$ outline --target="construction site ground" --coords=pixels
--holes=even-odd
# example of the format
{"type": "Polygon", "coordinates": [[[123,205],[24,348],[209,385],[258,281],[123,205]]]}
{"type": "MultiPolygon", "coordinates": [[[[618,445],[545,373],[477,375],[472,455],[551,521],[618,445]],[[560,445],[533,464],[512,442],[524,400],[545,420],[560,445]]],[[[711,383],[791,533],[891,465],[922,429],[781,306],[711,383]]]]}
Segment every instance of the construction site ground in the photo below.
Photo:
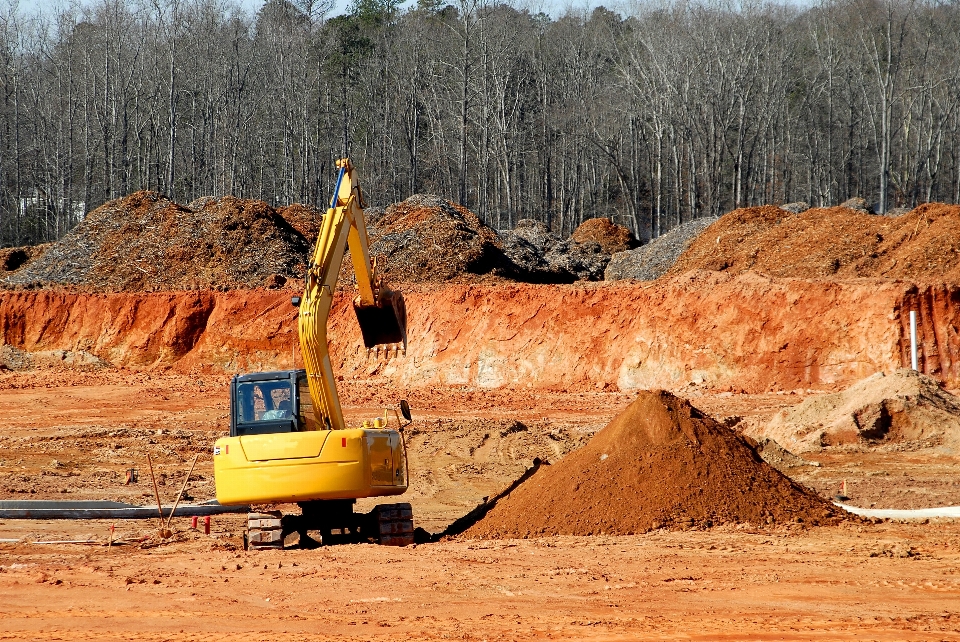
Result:
{"type": "MultiPolygon", "coordinates": [[[[776,525],[767,527],[728,524],[707,529],[661,530],[634,536],[551,537],[525,540],[478,540],[455,538],[401,549],[360,544],[278,552],[241,550],[242,516],[214,516],[210,536],[191,530],[189,518],[173,519],[174,541],[159,543],[156,522],[116,522],[116,546],[107,546],[110,522],[0,520],[0,549],[0,639],[285,639],[533,639],[793,639],[960,640],[960,523],[944,520],[933,523],[848,520],[837,526],[776,525]]],[[[195,454],[201,455],[187,492],[190,503],[214,497],[211,445],[227,428],[228,376],[148,373],[109,369],[92,372],[41,370],[0,373],[0,488],[5,499],[103,499],[151,505],[155,500],[145,453],[152,454],[163,503],[172,503],[195,454]],[[138,469],[139,482],[126,485],[126,470],[138,469]]],[[[350,379],[341,386],[348,418],[369,418],[406,396],[416,418],[406,432],[414,483],[404,499],[413,503],[417,525],[435,534],[522,475],[536,456],[553,462],[583,443],[635,397],[625,392],[559,392],[441,386],[404,389],[350,379]]],[[[932,449],[909,451],[833,449],[802,456],[812,464],[785,469],[791,477],[831,499],[846,481],[851,505],[893,509],[960,505],[960,460],[932,449]]],[[[690,402],[711,416],[762,420],[818,391],[762,394],[695,393],[690,402]]]]}

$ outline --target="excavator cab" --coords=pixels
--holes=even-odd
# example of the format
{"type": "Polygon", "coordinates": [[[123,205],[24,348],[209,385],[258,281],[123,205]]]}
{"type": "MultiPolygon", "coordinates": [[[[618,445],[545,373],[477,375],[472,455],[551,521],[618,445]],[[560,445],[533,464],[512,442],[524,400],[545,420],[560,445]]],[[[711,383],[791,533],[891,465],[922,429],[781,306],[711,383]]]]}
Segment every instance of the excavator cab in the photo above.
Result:
{"type": "Polygon", "coordinates": [[[294,370],[246,374],[233,376],[230,388],[231,400],[230,437],[308,431],[317,429],[312,402],[308,389],[306,370],[294,370]]]}

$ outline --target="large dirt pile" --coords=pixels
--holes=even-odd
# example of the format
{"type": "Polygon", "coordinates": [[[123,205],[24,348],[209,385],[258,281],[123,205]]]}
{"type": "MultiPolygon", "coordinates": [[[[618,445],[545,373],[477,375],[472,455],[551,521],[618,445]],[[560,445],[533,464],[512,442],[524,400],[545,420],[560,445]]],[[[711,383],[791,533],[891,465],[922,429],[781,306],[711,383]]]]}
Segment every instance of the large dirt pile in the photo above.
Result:
{"type": "Polygon", "coordinates": [[[608,218],[594,218],[584,221],[573,233],[570,238],[577,243],[595,242],[599,244],[603,253],[611,255],[617,252],[625,251],[637,246],[638,241],[630,230],[622,226],[612,223],[608,218]]]}
{"type": "Polygon", "coordinates": [[[496,232],[480,221],[476,214],[465,208],[437,196],[418,194],[386,208],[384,215],[374,225],[371,243],[371,254],[386,256],[386,276],[392,282],[425,282],[458,280],[478,275],[495,274],[503,276],[515,276],[516,266],[504,255],[502,243],[496,232]]]}
{"type": "Polygon", "coordinates": [[[143,191],[107,203],[92,212],[68,234],[36,260],[3,282],[15,286],[62,284],[104,291],[135,291],[139,290],[256,287],[302,274],[307,247],[303,237],[266,203],[232,197],[198,199],[187,208],[155,193],[143,191]]]}
{"type": "Polygon", "coordinates": [[[719,219],[714,217],[708,217],[682,223],[644,246],[636,249],[617,252],[611,258],[604,271],[604,279],[609,281],[622,279],[655,280],[667,272],[675,263],[680,256],[700,234],[719,219]]]}
{"type": "Polygon", "coordinates": [[[465,534],[479,538],[528,537],[555,535],[633,534],[664,526],[704,526],[728,522],[775,523],[798,521],[815,524],[835,520],[837,512],[829,503],[791,481],[759,458],[738,436],[681,399],[665,391],[643,391],[638,398],[582,448],[569,454],[556,465],[546,466],[504,498],[465,534]]]}
{"type": "Polygon", "coordinates": [[[811,397],[794,407],[781,411],[764,427],[752,430],[759,436],[774,439],[792,452],[818,451],[825,447],[843,445],[911,444],[915,446],[943,446],[954,448],[960,446],[960,399],[942,389],[935,379],[912,370],[902,369],[885,376],[882,372],[867,378],[838,393],[811,397]]]}
{"type": "Polygon", "coordinates": [[[960,281],[960,206],[931,203],[922,205],[905,215],[895,217],[875,216],[861,210],[846,207],[814,208],[797,214],[772,206],[739,209],[725,215],[704,234],[700,235],[682,255],[670,271],[674,275],[697,269],[739,273],[750,270],[776,277],[817,278],[885,277],[918,281],[960,281]]]}

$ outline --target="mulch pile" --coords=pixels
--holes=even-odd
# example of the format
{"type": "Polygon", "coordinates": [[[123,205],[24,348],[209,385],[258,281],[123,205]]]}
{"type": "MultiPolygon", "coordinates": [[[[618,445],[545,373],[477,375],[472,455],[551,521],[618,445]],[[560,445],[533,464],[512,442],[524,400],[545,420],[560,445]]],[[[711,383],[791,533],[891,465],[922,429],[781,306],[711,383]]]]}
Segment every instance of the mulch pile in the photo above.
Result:
{"type": "Polygon", "coordinates": [[[593,218],[585,221],[574,231],[570,238],[578,243],[595,242],[599,244],[603,253],[609,255],[634,248],[639,244],[636,238],[628,228],[615,224],[606,218],[593,218]]]}
{"type": "Polygon", "coordinates": [[[315,207],[301,204],[293,204],[288,206],[278,208],[277,213],[298,232],[304,237],[311,251],[315,244],[322,222],[322,217],[324,213],[315,207]]]}
{"type": "Polygon", "coordinates": [[[120,291],[247,288],[282,285],[286,279],[301,276],[309,244],[275,209],[263,202],[232,197],[198,199],[188,206],[179,205],[154,192],[142,191],[107,203],[92,212],[66,236],[29,265],[2,281],[7,286],[34,287],[48,285],[72,285],[97,291],[120,291]]]}
{"type": "Polygon", "coordinates": [[[433,195],[418,194],[388,207],[371,229],[371,254],[385,256],[386,275],[389,282],[433,282],[463,280],[480,275],[519,276],[517,266],[505,256],[501,239],[494,230],[480,221],[476,214],[462,206],[433,195]]]}
{"type": "Polygon", "coordinates": [[[897,217],[872,215],[864,211],[846,207],[814,208],[795,214],[774,206],[738,209],[725,215],[701,234],[679,258],[668,274],[675,275],[697,269],[739,273],[750,270],[775,277],[816,278],[877,277],[929,281],[960,282],[960,206],[932,203],[922,205],[910,212],[897,217]]]}
{"type": "Polygon", "coordinates": [[[5,272],[13,272],[23,268],[46,252],[54,244],[50,243],[40,244],[41,245],[4,248],[0,248],[0,273],[5,272]]]}
{"type": "Polygon", "coordinates": [[[808,524],[832,523],[839,519],[837,510],[828,502],[795,483],[763,461],[739,436],[681,399],[665,391],[645,391],[581,449],[569,454],[556,465],[545,466],[496,504],[482,519],[464,533],[471,538],[508,538],[559,535],[627,535],[664,527],[704,527],[724,523],[770,524],[802,521],[808,524]]]}

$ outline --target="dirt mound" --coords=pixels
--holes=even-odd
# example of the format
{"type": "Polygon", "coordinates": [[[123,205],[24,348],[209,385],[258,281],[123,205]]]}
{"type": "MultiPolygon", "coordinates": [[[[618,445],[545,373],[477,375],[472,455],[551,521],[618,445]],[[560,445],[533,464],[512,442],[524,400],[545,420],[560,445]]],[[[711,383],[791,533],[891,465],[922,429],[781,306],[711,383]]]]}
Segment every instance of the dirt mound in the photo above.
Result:
{"type": "Polygon", "coordinates": [[[302,274],[307,249],[307,242],[279,213],[264,202],[230,197],[197,199],[187,208],[152,192],[142,191],[107,203],[92,212],[67,235],[30,265],[4,280],[6,285],[21,286],[54,284],[73,285],[100,291],[139,291],[143,290],[256,287],[302,274]]]}
{"type": "Polygon", "coordinates": [[[50,243],[37,245],[7,248],[0,248],[0,273],[5,272],[14,272],[23,268],[46,252],[54,244],[50,243]]]}
{"type": "Polygon", "coordinates": [[[844,207],[816,208],[795,214],[774,206],[738,209],[725,215],[683,253],[669,273],[675,275],[697,269],[739,273],[750,270],[776,277],[811,278],[836,277],[840,278],[873,277],[908,279],[921,282],[938,281],[960,282],[960,206],[931,203],[922,205],[905,215],[894,217],[872,215],[862,210],[844,207]]]}
{"type": "Polygon", "coordinates": [[[625,227],[613,223],[607,218],[593,218],[585,221],[572,233],[571,238],[578,243],[584,243],[588,241],[594,241],[598,243],[605,254],[611,254],[632,249],[638,245],[638,241],[630,230],[625,227]]]}
{"type": "Polygon", "coordinates": [[[495,231],[480,221],[476,214],[465,208],[437,196],[418,194],[388,207],[372,229],[371,253],[386,256],[386,277],[392,282],[432,282],[470,279],[479,275],[496,274],[502,276],[515,276],[517,268],[504,254],[501,240],[495,231]]]}
{"type": "Polygon", "coordinates": [[[756,450],[763,460],[778,470],[784,472],[789,469],[801,466],[819,466],[818,462],[810,462],[792,453],[785,449],[773,439],[765,438],[757,443],[756,450]]]}
{"type": "Polygon", "coordinates": [[[311,249],[315,243],[319,232],[322,221],[323,212],[312,206],[304,205],[296,203],[286,207],[282,207],[277,210],[284,220],[288,223],[305,238],[311,249]]]}
{"type": "Polygon", "coordinates": [[[912,370],[901,369],[886,377],[882,372],[869,377],[838,393],[812,397],[775,415],[768,425],[757,430],[760,436],[772,438],[793,452],[812,452],[831,446],[860,444],[870,446],[911,442],[917,446],[946,446],[952,448],[960,446],[960,399],[942,389],[935,379],[912,370]]]}
{"type": "Polygon", "coordinates": [[[830,504],[796,484],[761,460],[739,437],[683,400],[665,391],[643,391],[638,398],[582,448],[566,456],[556,465],[543,467],[533,477],[503,499],[465,534],[477,538],[523,537],[557,535],[630,534],[666,526],[707,526],[728,522],[774,523],[799,521],[815,524],[833,521],[837,513],[830,504]]]}

